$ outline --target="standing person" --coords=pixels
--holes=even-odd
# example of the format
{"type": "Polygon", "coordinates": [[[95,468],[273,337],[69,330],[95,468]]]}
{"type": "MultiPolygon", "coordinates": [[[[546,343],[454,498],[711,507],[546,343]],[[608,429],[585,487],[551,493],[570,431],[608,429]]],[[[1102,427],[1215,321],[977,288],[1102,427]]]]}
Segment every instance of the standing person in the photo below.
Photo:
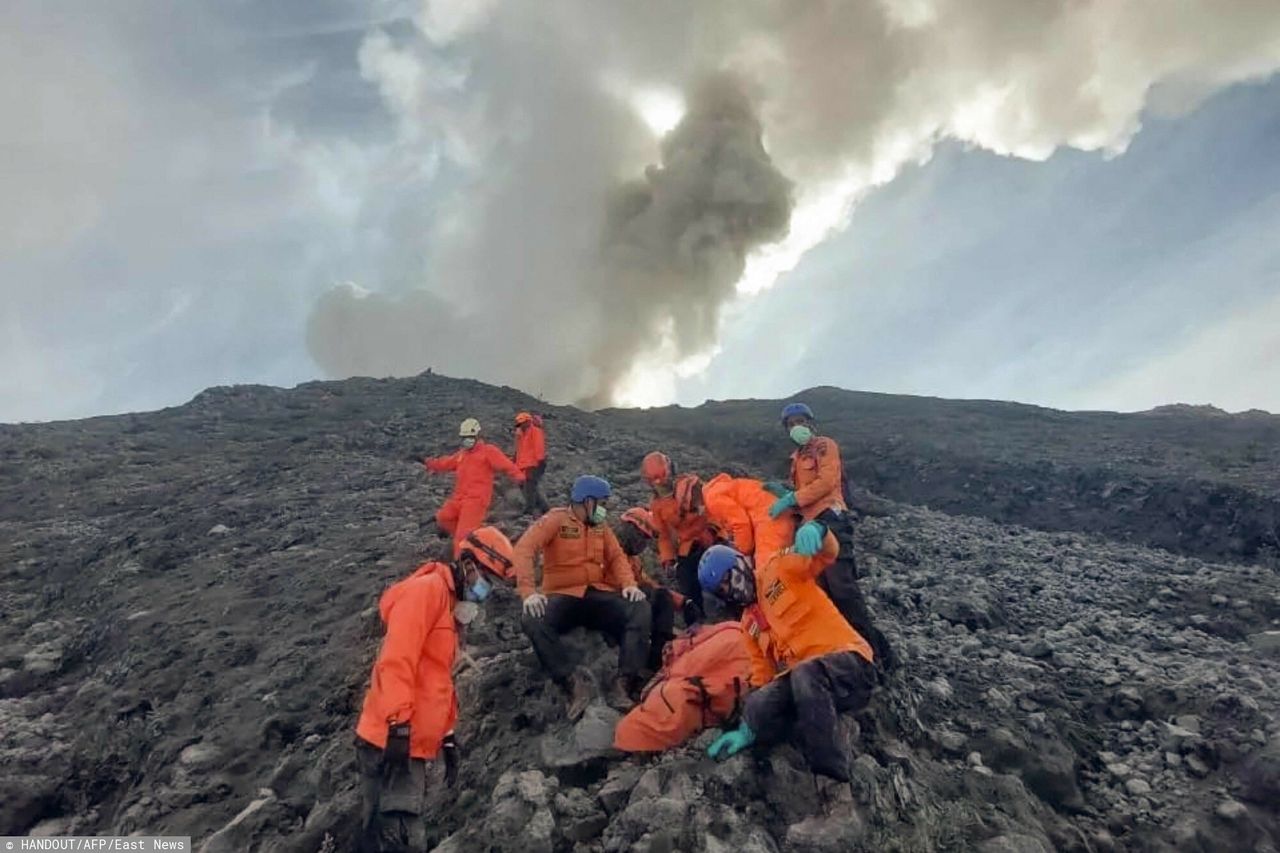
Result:
{"type": "Polygon", "coordinates": [[[511,543],[497,528],[485,527],[471,532],[463,541],[461,551],[453,563],[427,562],[382,593],[378,608],[386,630],[356,728],[357,761],[361,776],[362,832],[360,850],[372,853],[425,850],[426,834],[422,818],[427,761],[444,757],[446,783],[454,786],[459,770],[460,751],[453,732],[458,717],[457,699],[451,674],[458,643],[458,626],[467,611],[457,605],[461,602],[483,602],[492,588],[484,573],[503,574],[515,556],[511,543]]]}
{"type": "Polygon", "coordinates": [[[459,425],[460,449],[448,455],[424,460],[424,467],[431,473],[455,472],[455,483],[452,495],[437,512],[435,518],[441,530],[452,538],[455,557],[467,534],[484,524],[491,502],[495,472],[502,472],[517,483],[523,483],[524,475],[500,449],[480,439],[481,425],[475,418],[467,418],[459,425]]]}
{"type": "Polygon", "coordinates": [[[698,560],[703,550],[712,543],[702,500],[700,479],[694,474],[677,475],[670,458],[662,452],[654,451],[643,457],[641,475],[650,485],[654,493],[649,506],[658,535],[658,555],[663,568],[675,573],[679,590],[684,598],[683,614],[686,625],[693,625],[704,618],[702,590],[697,579],[698,560]]]}
{"type": "Polygon", "coordinates": [[[516,443],[515,465],[524,474],[523,495],[525,503],[524,512],[528,514],[545,513],[550,507],[540,490],[540,482],[545,472],[546,460],[545,434],[541,418],[528,412],[519,412],[514,418],[514,427],[516,443]]]}
{"type": "Polygon", "coordinates": [[[744,608],[741,624],[752,660],[750,683],[755,690],[746,697],[740,726],[719,736],[707,751],[712,758],[729,757],[756,742],[766,744],[783,738],[793,727],[799,735],[801,749],[812,771],[840,782],[850,781],[849,757],[838,739],[838,715],[866,707],[876,683],[873,650],[865,639],[850,626],[815,580],[837,557],[839,546],[834,536],[826,532],[819,552],[811,557],[788,550],[775,553],[763,567],[729,546],[717,545],[707,550],[700,563],[700,580],[705,589],[744,608]]]}
{"type": "MultiPolygon", "coordinates": [[[[845,502],[843,469],[839,447],[832,438],[817,434],[813,411],[805,403],[795,402],[786,405],[781,412],[782,425],[797,448],[791,455],[791,490],[784,491],[769,510],[770,516],[776,518],[789,510],[798,513],[803,523],[817,522],[834,534],[839,544],[839,554],[834,563],[819,577],[818,582],[851,626],[870,642],[875,651],[879,666],[886,672],[894,668],[896,659],[887,637],[875,627],[859,585],[854,544],[853,517],[845,502]]],[[[805,535],[810,544],[820,541],[816,527],[811,527],[805,535]]]]}
{"type": "Polygon", "coordinates": [[[569,506],[552,509],[525,531],[515,546],[516,589],[523,600],[522,628],[529,638],[541,666],[568,696],[568,718],[575,721],[583,715],[593,695],[589,675],[574,665],[560,636],[579,626],[609,634],[619,645],[618,672],[608,696],[608,703],[622,710],[632,706],[648,653],[650,630],[650,609],[631,572],[630,562],[605,520],[612,487],[600,477],[582,475],[573,482],[569,506]],[[535,559],[542,555],[541,590],[535,587],[535,559]]]}

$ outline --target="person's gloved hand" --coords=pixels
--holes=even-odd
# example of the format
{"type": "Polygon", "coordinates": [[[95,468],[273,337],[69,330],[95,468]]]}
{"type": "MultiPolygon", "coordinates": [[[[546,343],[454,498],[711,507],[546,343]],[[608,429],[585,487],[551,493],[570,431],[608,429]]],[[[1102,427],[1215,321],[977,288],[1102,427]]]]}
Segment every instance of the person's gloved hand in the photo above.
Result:
{"type": "Polygon", "coordinates": [[[621,595],[629,602],[641,602],[645,600],[645,594],[635,585],[624,588],[621,595]]]}
{"type": "Polygon", "coordinates": [[[454,787],[457,779],[461,757],[461,751],[453,732],[448,732],[441,741],[441,748],[445,769],[445,782],[450,787],[454,787]]]}
{"type": "Polygon", "coordinates": [[[546,596],[540,593],[535,592],[523,599],[522,609],[524,614],[536,618],[540,618],[545,614],[547,602],[546,596]]]}
{"type": "Polygon", "coordinates": [[[770,518],[775,519],[784,512],[789,509],[796,506],[796,500],[794,491],[789,491],[773,503],[769,510],[769,514],[770,518]]]}
{"type": "Polygon", "coordinates": [[[704,614],[694,599],[690,598],[685,598],[681,606],[682,614],[686,626],[691,626],[701,621],[704,614]]]}
{"type": "Polygon", "coordinates": [[[410,757],[410,727],[408,723],[390,724],[382,757],[381,768],[384,778],[391,776],[400,770],[408,768],[410,757]]]}
{"type": "Polygon", "coordinates": [[[826,531],[820,523],[815,521],[809,521],[802,525],[796,532],[792,549],[794,553],[804,556],[814,556],[821,551],[824,536],[826,531]]]}
{"type": "Polygon", "coordinates": [[[755,741],[755,735],[745,721],[742,721],[736,730],[724,732],[708,747],[708,756],[717,760],[734,755],[746,748],[755,741]]]}

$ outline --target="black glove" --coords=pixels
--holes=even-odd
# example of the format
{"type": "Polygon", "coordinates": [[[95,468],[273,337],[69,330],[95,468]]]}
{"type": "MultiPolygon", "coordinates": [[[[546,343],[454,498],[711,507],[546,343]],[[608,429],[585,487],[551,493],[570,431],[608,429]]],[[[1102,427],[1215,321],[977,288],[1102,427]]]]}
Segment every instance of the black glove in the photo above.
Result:
{"type": "Polygon", "coordinates": [[[701,607],[691,598],[686,598],[682,607],[682,613],[686,626],[691,626],[702,620],[704,615],[701,607]]]}
{"type": "Polygon", "coordinates": [[[423,464],[424,457],[420,455],[416,454],[410,454],[405,457],[405,460],[419,465],[423,464]]]}
{"type": "Polygon", "coordinates": [[[461,751],[454,735],[452,731],[444,736],[441,746],[445,768],[445,782],[450,787],[454,787],[456,783],[461,759],[461,751]]]}
{"type": "Polygon", "coordinates": [[[410,758],[410,726],[406,723],[389,725],[387,739],[382,758],[381,767],[384,778],[388,777],[403,769],[407,770],[410,758]]]}

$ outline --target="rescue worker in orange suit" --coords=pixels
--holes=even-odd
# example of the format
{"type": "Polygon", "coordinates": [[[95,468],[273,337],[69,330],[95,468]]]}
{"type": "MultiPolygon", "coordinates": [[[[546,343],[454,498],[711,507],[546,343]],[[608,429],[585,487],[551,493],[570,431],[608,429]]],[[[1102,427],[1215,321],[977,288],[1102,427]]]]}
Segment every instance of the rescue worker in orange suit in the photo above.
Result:
{"type": "Polygon", "coordinates": [[[766,563],[775,553],[791,546],[795,532],[794,514],[780,513],[775,519],[769,512],[778,498],[760,481],[749,478],[735,478],[725,474],[720,474],[703,484],[702,497],[710,527],[716,532],[721,544],[731,544],[737,550],[752,557],[759,564],[766,563]]]}
{"type": "Polygon", "coordinates": [[[495,471],[503,473],[519,484],[523,482],[525,476],[500,449],[480,439],[481,426],[475,418],[467,418],[462,422],[459,432],[461,448],[450,455],[426,459],[423,464],[429,473],[455,472],[455,483],[453,493],[437,512],[435,517],[441,531],[453,539],[455,556],[468,533],[484,524],[492,498],[495,471]]]}
{"type": "Polygon", "coordinates": [[[798,514],[802,522],[817,522],[835,535],[840,547],[837,560],[819,579],[819,583],[851,626],[872,644],[881,669],[887,672],[894,668],[896,659],[887,637],[876,628],[859,585],[854,544],[854,519],[845,502],[843,470],[838,446],[832,438],[816,434],[813,412],[806,404],[796,402],[785,405],[780,418],[796,448],[791,457],[791,490],[783,490],[770,509],[770,515],[776,518],[788,512],[798,514]]]}
{"type": "Polygon", "coordinates": [[[619,543],[629,560],[633,576],[637,585],[644,593],[650,605],[651,627],[649,654],[647,662],[648,668],[655,671],[662,666],[663,648],[672,638],[674,631],[675,609],[683,604],[683,597],[659,583],[646,571],[642,557],[649,545],[658,535],[651,513],[643,507],[633,507],[623,513],[614,532],[619,543]]]}
{"type": "Polygon", "coordinates": [[[642,462],[641,473],[654,492],[649,506],[658,534],[658,555],[663,568],[675,573],[678,589],[684,597],[683,614],[686,625],[693,625],[705,617],[702,592],[697,579],[698,561],[704,549],[715,541],[708,529],[701,496],[701,481],[693,474],[677,475],[673,464],[666,454],[654,451],[646,455],[642,462]]]}
{"type": "Polygon", "coordinates": [[[741,722],[735,730],[723,732],[707,750],[712,758],[728,757],[757,742],[767,744],[783,737],[793,728],[798,734],[802,752],[813,772],[841,782],[849,782],[849,757],[840,743],[837,715],[858,710],[866,706],[877,682],[872,646],[846,622],[816,581],[819,575],[835,560],[840,546],[832,534],[822,531],[817,553],[809,557],[787,549],[776,554],[762,567],[729,546],[717,545],[707,550],[700,563],[700,580],[705,589],[745,607],[741,623],[748,638],[752,661],[750,681],[754,689],[745,700],[741,722]]]}
{"type": "Polygon", "coordinates": [[[528,412],[519,412],[514,418],[514,426],[516,446],[515,455],[515,465],[524,475],[523,487],[524,509],[525,513],[545,513],[550,507],[540,489],[540,482],[545,472],[546,462],[545,432],[542,426],[541,418],[528,412]]]}
{"type": "Polygon", "coordinates": [[[570,721],[580,718],[594,695],[589,674],[574,666],[560,636],[579,626],[609,634],[619,645],[618,673],[607,697],[609,704],[621,709],[629,708],[641,684],[641,673],[647,660],[650,634],[650,608],[633,575],[631,565],[612,530],[606,523],[611,486],[599,477],[584,475],[574,480],[568,507],[553,508],[525,531],[515,546],[515,568],[518,592],[523,600],[522,628],[529,637],[539,661],[555,683],[568,694],[568,714],[570,721]],[[534,562],[539,553],[542,557],[541,590],[535,587],[534,562]]]}
{"type": "Polygon", "coordinates": [[[453,733],[458,714],[457,700],[451,673],[458,644],[458,624],[468,622],[492,589],[485,572],[503,574],[514,558],[514,548],[498,529],[484,526],[465,536],[458,557],[452,563],[428,562],[383,592],[378,607],[386,630],[356,728],[357,761],[361,776],[362,826],[361,851],[416,851],[426,849],[426,828],[422,820],[427,762],[443,757],[446,782],[453,787],[459,771],[460,749],[453,733]]]}

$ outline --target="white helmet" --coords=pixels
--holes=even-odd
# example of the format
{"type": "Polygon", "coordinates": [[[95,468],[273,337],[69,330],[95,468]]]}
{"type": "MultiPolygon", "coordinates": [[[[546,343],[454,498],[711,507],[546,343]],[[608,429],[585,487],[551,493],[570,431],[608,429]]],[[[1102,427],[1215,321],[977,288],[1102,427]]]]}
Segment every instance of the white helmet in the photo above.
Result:
{"type": "Polygon", "coordinates": [[[478,437],[481,431],[481,426],[478,420],[474,418],[467,418],[460,424],[459,435],[462,437],[478,437]]]}

